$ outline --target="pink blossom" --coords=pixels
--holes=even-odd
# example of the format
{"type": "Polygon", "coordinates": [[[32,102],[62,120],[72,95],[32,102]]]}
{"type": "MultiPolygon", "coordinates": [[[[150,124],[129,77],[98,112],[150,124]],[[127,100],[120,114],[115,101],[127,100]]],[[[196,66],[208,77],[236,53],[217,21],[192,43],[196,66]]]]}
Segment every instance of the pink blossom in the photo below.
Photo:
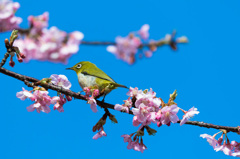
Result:
{"type": "Polygon", "coordinates": [[[214,136],[213,136],[206,134],[201,134],[200,137],[208,139],[207,140],[207,141],[214,149],[218,146],[219,146],[218,142],[217,141],[214,136]]]}
{"type": "Polygon", "coordinates": [[[71,85],[71,84],[68,79],[65,75],[60,75],[54,74],[50,76],[51,80],[51,84],[52,82],[53,84],[61,87],[65,89],[70,89],[71,85]]]}
{"type": "Polygon", "coordinates": [[[156,98],[156,94],[150,87],[150,90],[146,93],[141,92],[143,91],[139,91],[136,98],[137,98],[135,105],[137,107],[139,107],[140,104],[144,104],[146,106],[151,107],[152,111],[158,111],[159,108],[161,104],[161,100],[158,98],[156,98]]]}
{"type": "Polygon", "coordinates": [[[144,124],[142,125],[147,125],[151,124],[151,122],[155,123],[156,122],[155,117],[156,119],[155,112],[151,112],[151,107],[145,106],[144,104],[140,104],[138,108],[132,108],[132,111],[135,116],[136,116],[133,121],[134,126],[135,125],[138,125],[137,120],[140,123],[144,124]]]}
{"type": "Polygon", "coordinates": [[[160,121],[162,114],[162,112],[160,108],[157,113],[156,111],[156,120],[160,121]]]}
{"type": "Polygon", "coordinates": [[[142,123],[140,122],[139,122],[138,118],[139,117],[135,116],[133,118],[133,126],[140,126],[138,125],[142,123]]]}
{"type": "Polygon", "coordinates": [[[144,122],[145,121],[148,114],[149,112],[150,114],[150,110],[151,108],[150,107],[143,105],[145,104],[141,104],[137,107],[139,108],[132,108],[132,111],[135,116],[137,116],[138,121],[140,122],[144,122]]]}
{"type": "Polygon", "coordinates": [[[91,91],[90,87],[84,87],[83,90],[85,92],[85,96],[88,97],[91,95],[91,91]]]}
{"type": "Polygon", "coordinates": [[[132,141],[131,137],[133,136],[125,134],[124,135],[120,136],[124,138],[124,142],[131,142],[132,141]]]}
{"type": "Polygon", "coordinates": [[[164,109],[163,107],[161,111],[162,111],[161,123],[164,125],[164,124],[169,125],[170,125],[171,121],[172,123],[176,123],[179,119],[177,115],[176,114],[178,113],[179,109],[177,106],[178,105],[172,105],[170,106],[165,106],[164,109]]]}
{"type": "Polygon", "coordinates": [[[127,92],[127,95],[131,97],[136,97],[138,95],[139,91],[137,87],[133,88],[131,87],[129,88],[129,92],[127,92]]]}
{"type": "Polygon", "coordinates": [[[233,141],[231,142],[232,148],[235,150],[232,152],[232,156],[240,157],[240,143],[236,142],[237,141],[233,141]]]}
{"type": "Polygon", "coordinates": [[[140,150],[143,154],[143,151],[147,149],[147,148],[143,142],[142,137],[141,140],[139,147],[140,145],[140,150]]]}
{"type": "Polygon", "coordinates": [[[88,102],[86,102],[92,106],[89,107],[93,110],[92,111],[96,113],[98,110],[97,109],[97,105],[96,101],[93,97],[89,97],[91,98],[88,98],[88,102]]]}
{"type": "Polygon", "coordinates": [[[19,39],[15,43],[26,56],[26,61],[28,61],[32,59],[38,59],[36,60],[46,61],[59,62],[66,63],[68,58],[73,54],[75,54],[79,49],[79,45],[84,36],[82,32],[76,31],[68,34],[65,32],[60,30],[56,27],[52,27],[49,29],[46,28],[48,25],[49,16],[47,12],[46,12],[41,15],[37,16],[29,16],[28,21],[29,19],[29,23],[33,25],[31,31],[28,35],[24,36],[19,39]]]}
{"type": "Polygon", "coordinates": [[[196,114],[199,114],[199,111],[196,110],[198,109],[193,107],[187,111],[183,117],[183,118],[180,123],[180,125],[183,125],[184,124],[191,118],[196,114]]]}
{"type": "Polygon", "coordinates": [[[137,53],[138,49],[138,48],[141,44],[141,43],[140,39],[134,36],[121,37],[119,36],[115,38],[116,44],[117,45],[111,45],[107,47],[107,51],[108,51],[116,55],[116,56],[124,61],[129,62],[127,63],[132,64],[134,61],[134,55],[137,53]]]}
{"type": "Polygon", "coordinates": [[[14,41],[14,45],[17,46],[18,46],[19,50],[21,50],[22,53],[23,51],[25,58],[26,56],[25,60],[26,62],[30,60],[31,59],[36,57],[38,53],[38,49],[39,45],[38,47],[37,43],[33,42],[35,41],[31,39],[26,37],[26,38],[23,39],[19,38],[21,39],[17,39],[14,41]]]}
{"type": "Polygon", "coordinates": [[[108,136],[107,135],[102,128],[98,133],[94,135],[92,139],[98,140],[96,139],[100,138],[104,136],[108,136]]]}
{"type": "Polygon", "coordinates": [[[147,149],[147,147],[143,144],[143,140],[141,138],[141,142],[139,144],[139,137],[136,141],[132,141],[130,137],[130,140],[127,136],[126,138],[127,138],[126,140],[124,136],[124,143],[125,141],[128,142],[127,149],[132,149],[136,151],[139,151],[143,153],[143,151],[147,149]]]}
{"type": "Polygon", "coordinates": [[[128,100],[124,100],[124,106],[128,107],[129,108],[133,107],[132,106],[132,102],[131,98],[126,99],[128,100]]]}
{"type": "Polygon", "coordinates": [[[64,112],[63,106],[66,102],[66,100],[63,95],[59,95],[61,96],[56,96],[52,98],[51,103],[51,104],[55,104],[53,108],[54,108],[54,111],[56,109],[60,112],[64,112]]]}
{"type": "Polygon", "coordinates": [[[138,32],[141,38],[145,40],[149,38],[149,32],[150,26],[148,24],[144,24],[138,32]]]}
{"type": "Polygon", "coordinates": [[[32,16],[32,15],[28,17],[28,20],[30,24],[31,24],[33,28],[31,29],[32,35],[34,31],[34,35],[35,34],[42,31],[42,29],[48,27],[49,13],[47,12],[45,12],[41,15],[37,16],[32,16]]]}
{"type": "Polygon", "coordinates": [[[148,58],[152,57],[153,53],[153,52],[149,50],[145,50],[147,51],[144,51],[145,56],[148,58]]]}
{"type": "Polygon", "coordinates": [[[129,113],[129,108],[126,106],[118,104],[117,103],[114,107],[114,109],[119,111],[129,113]]]}
{"type": "Polygon", "coordinates": [[[225,155],[230,155],[231,157],[232,153],[232,150],[231,152],[232,148],[232,147],[230,143],[225,144],[227,143],[225,141],[223,145],[218,145],[213,149],[218,152],[219,151],[223,151],[225,155]]]}
{"type": "Polygon", "coordinates": [[[99,94],[99,90],[98,89],[94,89],[92,95],[93,97],[97,97],[99,94]]]}
{"type": "Polygon", "coordinates": [[[35,99],[34,95],[30,92],[26,90],[22,87],[22,90],[24,91],[17,92],[16,96],[18,96],[16,97],[22,100],[26,100],[24,99],[30,98],[31,100],[35,100],[35,99]]]}
{"type": "Polygon", "coordinates": [[[19,17],[16,17],[15,14],[18,9],[19,9],[20,5],[18,2],[13,2],[10,0],[1,0],[0,3],[0,32],[8,31],[20,27],[18,26],[22,21],[23,20],[19,17]]]}
{"type": "Polygon", "coordinates": [[[31,112],[35,110],[39,113],[42,111],[42,112],[49,113],[50,111],[50,110],[49,106],[43,105],[41,103],[37,102],[27,107],[28,112],[31,112]]]}
{"type": "Polygon", "coordinates": [[[38,113],[42,112],[40,111],[47,113],[51,112],[50,111],[49,105],[51,104],[51,97],[49,96],[48,95],[49,92],[45,91],[36,90],[36,92],[35,90],[33,94],[35,97],[35,103],[31,105],[28,107],[27,108],[28,111],[31,112],[35,110],[37,110],[38,113]]]}
{"type": "Polygon", "coordinates": [[[132,148],[132,149],[136,151],[140,151],[140,147],[139,140],[138,138],[136,141],[131,142],[132,148]]]}
{"type": "Polygon", "coordinates": [[[63,46],[60,50],[60,54],[66,55],[70,54],[74,54],[79,51],[79,45],[84,36],[83,33],[82,33],[78,31],[75,31],[71,33],[70,32],[68,40],[66,44],[63,44],[63,46]]]}

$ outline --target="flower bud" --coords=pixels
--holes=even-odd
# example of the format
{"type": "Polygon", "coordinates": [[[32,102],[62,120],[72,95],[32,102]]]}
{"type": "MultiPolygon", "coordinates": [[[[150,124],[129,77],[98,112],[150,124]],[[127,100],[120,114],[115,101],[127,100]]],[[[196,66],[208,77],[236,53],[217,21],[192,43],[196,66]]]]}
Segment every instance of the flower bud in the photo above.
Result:
{"type": "Polygon", "coordinates": [[[19,54],[23,59],[27,57],[22,53],[19,54]]]}
{"type": "Polygon", "coordinates": [[[177,95],[177,90],[175,90],[171,95],[170,93],[170,97],[172,101],[174,101],[178,94],[177,95]]]}
{"type": "Polygon", "coordinates": [[[14,61],[10,61],[9,64],[12,68],[13,67],[15,66],[15,62],[14,61]]]}
{"type": "Polygon", "coordinates": [[[22,60],[21,56],[18,56],[18,60],[20,63],[23,62],[23,58],[22,60]]]}
{"type": "Polygon", "coordinates": [[[5,44],[9,44],[9,40],[6,38],[4,41],[5,44]]]}

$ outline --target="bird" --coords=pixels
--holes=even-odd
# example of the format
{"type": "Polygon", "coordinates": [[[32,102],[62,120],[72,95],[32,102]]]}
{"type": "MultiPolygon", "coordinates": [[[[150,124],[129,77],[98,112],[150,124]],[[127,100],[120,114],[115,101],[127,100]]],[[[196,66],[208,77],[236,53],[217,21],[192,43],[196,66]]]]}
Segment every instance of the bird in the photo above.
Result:
{"type": "Polygon", "coordinates": [[[84,87],[97,87],[99,91],[100,95],[96,98],[98,98],[101,96],[103,96],[103,100],[101,101],[104,101],[106,95],[112,91],[112,90],[117,88],[120,87],[129,89],[128,88],[127,86],[116,83],[115,81],[104,72],[100,69],[94,64],[88,61],[83,61],[76,64],[72,67],[68,68],[65,69],[69,70],[73,70],[77,73],[78,81],[82,89],[84,89],[84,87]]]}

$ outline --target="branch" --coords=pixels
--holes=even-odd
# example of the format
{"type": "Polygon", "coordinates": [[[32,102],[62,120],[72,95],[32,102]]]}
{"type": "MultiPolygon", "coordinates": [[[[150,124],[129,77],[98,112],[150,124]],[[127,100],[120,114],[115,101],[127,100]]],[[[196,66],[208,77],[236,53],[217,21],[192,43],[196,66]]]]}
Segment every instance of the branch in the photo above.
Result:
{"type": "MultiPolygon", "coordinates": [[[[81,44],[88,45],[100,45],[98,46],[103,45],[103,46],[106,45],[116,45],[116,42],[99,41],[98,41],[81,41],[81,44]]],[[[149,47],[153,45],[159,47],[163,45],[168,45],[168,43],[164,40],[160,40],[156,42],[154,42],[141,44],[139,47],[140,48],[145,47],[149,47]]]]}
{"type": "MultiPolygon", "coordinates": [[[[0,72],[8,76],[10,76],[14,78],[24,82],[27,86],[32,87],[34,87],[34,83],[39,82],[40,84],[39,85],[47,89],[55,90],[56,91],[62,93],[66,95],[71,96],[77,99],[84,100],[86,101],[85,97],[82,95],[78,93],[74,92],[70,90],[64,89],[61,87],[51,84],[41,84],[38,79],[13,72],[4,68],[0,68],[0,72]],[[31,81],[32,83],[30,83],[31,81]]],[[[191,125],[207,128],[220,129],[224,129],[229,132],[238,132],[238,127],[232,127],[216,125],[213,124],[196,121],[189,121],[184,124],[191,125]]],[[[96,100],[98,105],[103,108],[107,108],[114,109],[114,105],[97,100],[96,100]]],[[[133,112],[131,111],[128,113],[133,115],[133,112]]],[[[176,123],[180,123],[181,122],[180,120],[176,123]]],[[[5,62],[3,62],[4,58],[1,63],[3,63],[5,62]]]]}
{"type": "Polygon", "coordinates": [[[4,57],[1,62],[0,64],[0,68],[1,67],[5,64],[8,57],[9,57],[9,53],[7,53],[9,52],[5,53],[4,57]]]}

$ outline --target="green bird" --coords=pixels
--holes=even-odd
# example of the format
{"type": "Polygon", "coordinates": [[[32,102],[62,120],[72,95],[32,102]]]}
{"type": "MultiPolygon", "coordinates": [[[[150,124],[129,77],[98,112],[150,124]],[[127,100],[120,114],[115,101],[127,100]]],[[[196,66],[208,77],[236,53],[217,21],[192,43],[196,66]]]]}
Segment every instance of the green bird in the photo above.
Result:
{"type": "Polygon", "coordinates": [[[77,63],[77,64],[70,68],[66,68],[69,70],[73,70],[77,73],[78,81],[82,89],[85,87],[97,87],[99,91],[100,94],[99,97],[104,95],[103,100],[104,101],[105,96],[114,89],[119,88],[117,87],[129,88],[125,86],[117,83],[110,77],[104,72],[100,69],[94,64],[88,61],[84,61],[77,63]]]}

